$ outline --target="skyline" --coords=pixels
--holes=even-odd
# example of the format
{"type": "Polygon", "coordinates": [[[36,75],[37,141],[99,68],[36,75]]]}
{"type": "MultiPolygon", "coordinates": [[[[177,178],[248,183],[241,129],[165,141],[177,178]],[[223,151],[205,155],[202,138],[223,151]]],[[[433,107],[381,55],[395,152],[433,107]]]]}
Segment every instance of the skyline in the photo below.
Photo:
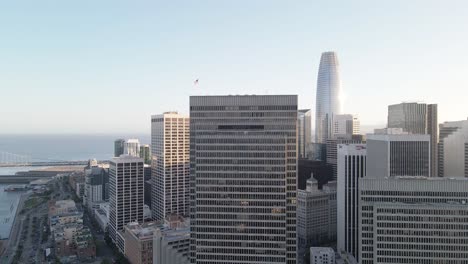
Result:
{"type": "Polygon", "coordinates": [[[468,113],[465,101],[468,82],[464,77],[468,69],[468,39],[464,36],[468,3],[458,0],[442,6],[436,1],[393,1],[389,3],[374,3],[370,1],[360,1],[356,3],[310,3],[303,1],[285,4],[280,1],[266,1],[223,3],[214,1],[174,3],[147,2],[133,3],[104,1],[100,2],[60,3],[47,1],[39,3],[32,2],[27,7],[15,2],[1,3],[0,22],[5,26],[0,28],[3,40],[0,44],[0,85],[3,99],[0,108],[1,134],[68,133],[150,133],[151,115],[171,111],[189,114],[189,95],[259,94],[298,94],[300,109],[311,109],[315,117],[315,96],[318,70],[321,52],[336,51],[339,57],[342,86],[345,96],[344,113],[359,115],[362,126],[385,126],[387,117],[387,106],[405,101],[420,101],[439,104],[439,122],[466,120],[468,113]],[[195,78],[200,80],[197,86],[192,85],[195,78]]]}

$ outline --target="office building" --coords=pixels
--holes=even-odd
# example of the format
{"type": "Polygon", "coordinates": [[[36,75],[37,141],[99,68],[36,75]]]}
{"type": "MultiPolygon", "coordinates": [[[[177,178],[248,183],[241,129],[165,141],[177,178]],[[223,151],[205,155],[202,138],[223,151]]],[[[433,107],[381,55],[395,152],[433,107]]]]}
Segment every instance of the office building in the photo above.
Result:
{"type": "Polygon", "coordinates": [[[315,142],[318,143],[325,143],[326,139],[331,138],[332,133],[333,117],[342,113],[341,90],[341,86],[339,72],[339,64],[336,52],[324,52],[322,54],[319,69],[317,83],[316,99],[315,142]]]}
{"type": "Polygon", "coordinates": [[[430,135],[410,134],[368,134],[366,139],[367,151],[367,175],[374,177],[387,177],[404,175],[405,176],[431,176],[430,171],[431,168],[430,163],[430,135]]]}
{"type": "Polygon", "coordinates": [[[338,166],[337,215],[337,251],[347,253],[357,258],[359,251],[359,224],[360,220],[359,215],[359,179],[366,177],[366,167],[367,153],[365,144],[353,144],[345,145],[343,144],[338,146],[338,166]]]}
{"type": "Polygon", "coordinates": [[[377,179],[365,178],[360,180],[360,228],[361,235],[359,244],[361,248],[359,260],[361,264],[393,263],[465,263],[468,259],[468,235],[466,231],[468,220],[468,182],[467,178],[409,177],[392,177],[384,179],[377,179]]]}
{"type": "Polygon", "coordinates": [[[335,135],[331,138],[326,140],[326,163],[330,165],[332,169],[332,176],[331,180],[336,180],[337,178],[337,149],[339,144],[357,144],[364,143],[364,138],[362,135],[342,134],[340,135],[335,135]]]}
{"type": "Polygon", "coordinates": [[[438,147],[439,151],[439,169],[438,176],[443,177],[454,177],[461,176],[468,177],[468,120],[461,120],[463,121],[445,122],[440,125],[440,139],[438,147]]]}
{"type": "Polygon", "coordinates": [[[306,159],[304,158],[309,158],[310,148],[312,134],[311,127],[311,110],[309,109],[298,110],[298,157],[301,158],[306,159]]]}
{"type": "Polygon", "coordinates": [[[298,190],[297,199],[297,225],[298,247],[298,263],[303,263],[303,256],[311,246],[319,246],[326,243],[330,243],[336,240],[337,216],[337,195],[336,182],[330,182],[327,184],[323,185],[320,191],[317,180],[312,177],[307,182],[307,186],[306,190],[298,190]]]}
{"type": "Polygon", "coordinates": [[[247,95],[245,96],[190,96],[190,146],[191,161],[190,190],[191,200],[191,261],[198,264],[217,263],[284,263],[291,264],[296,263],[296,210],[297,160],[297,95],[247,95]]]}
{"type": "Polygon", "coordinates": [[[161,115],[153,115],[151,126],[152,132],[151,136],[152,156],[153,161],[152,168],[152,197],[151,207],[154,220],[163,220],[168,214],[177,214],[183,216],[188,216],[189,212],[189,186],[190,164],[189,156],[190,152],[189,137],[189,118],[174,112],[167,112],[161,115]]]}
{"type": "Polygon", "coordinates": [[[135,264],[153,264],[153,241],[154,233],[158,230],[157,223],[149,222],[142,224],[137,223],[139,222],[130,222],[125,227],[125,255],[130,263],[135,264]]]}
{"type": "Polygon", "coordinates": [[[343,135],[359,135],[360,133],[360,123],[359,119],[356,115],[348,114],[339,114],[341,115],[336,115],[333,117],[332,132],[332,137],[335,137],[343,135]]]}
{"type": "Polygon", "coordinates": [[[190,264],[190,220],[181,218],[175,215],[167,217],[163,228],[156,232],[153,241],[153,264],[190,264]]]}
{"type": "Polygon", "coordinates": [[[109,221],[108,228],[110,237],[117,246],[121,252],[124,252],[124,246],[122,243],[122,238],[118,236],[118,232],[123,230],[125,225],[131,222],[143,222],[144,192],[143,187],[144,189],[143,159],[128,155],[121,155],[120,157],[114,158],[110,161],[109,174],[109,221]]]}
{"type": "Polygon", "coordinates": [[[138,139],[129,139],[124,142],[124,154],[136,157],[140,157],[140,143],[138,139]]]}
{"type": "Polygon", "coordinates": [[[333,249],[328,247],[311,247],[310,250],[310,264],[334,264],[336,263],[335,258],[335,253],[333,249]]]}
{"type": "Polygon", "coordinates": [[[124,154],[124,146],[125,140],[123,139],[118,139],[114,141],[114,157],[118,157],[123,154],[124,154]]]}
{"type": "Polygon", "coordinates": [[[431,176],[433,177],[437,176],[437,163],[438,123],[438,113],[437,104],[413,103],[403,103],[399,104],[391,105],[388,108],[388,128],[402,128],[404,132],[407,132],[411,134],[430,134],[430,139],[431,171],[431,176]]]}
{"type": "Polygon", "coordinates": [[[382,135],[393,134],[409,134],[408,132],[404,132],[402,128],[382,128],[380,129],[374,129],[374,134],[382,135]]]}
{"type": "Polygon", "coordinates": [[[151,165],[151,158],[150,145],[144,144],[140,146],[140,158],[144,159],[144,163],[148,165],[151,165]]]}
{"type": "Polygon", "coordinates": [[[85,168],[85,189],[83,203],[92,213],[96,209],[95,205],[101,202],[108,200],[108,184],[109,180],[108,167],[106,166],[100,166],[96,165],[91,167],[85,168]]]}

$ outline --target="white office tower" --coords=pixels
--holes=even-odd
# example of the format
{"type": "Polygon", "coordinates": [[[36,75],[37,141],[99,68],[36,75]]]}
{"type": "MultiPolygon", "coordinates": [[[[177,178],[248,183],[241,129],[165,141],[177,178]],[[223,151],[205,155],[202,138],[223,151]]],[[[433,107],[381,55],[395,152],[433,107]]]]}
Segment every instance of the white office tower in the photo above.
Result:
{"type": "Polygon", "coordinates": [[[190,146],[191,173],[190,177],[191,231],[191,261],[198,264],[219,263],[227,264],[242,263],[279,263],[296,264],[296,207],[297,167],[297,95],[247,95],[245,96],[190,96],[190,146]]]}
{"type": "Polygon", "coordinates": [[[124,154],[136,157],[140,157],[140,143],[138,139],[128,139],[128,140],[124,142],[124,154]]]}
{"type": "Polygon", "coordinates": [[[130,222],[143,222],[144,192],[144,175],[143,171],[144,163],[143,159],[128,155],[122,155],[119,157],[114,158],[110,161],[109,172],[109,235],[121,252],[124,252],[123,238],[118,236],[118,232],[123,230],[125,225],[130,222]]]}
{"type": "Polygon", "coordinates": [[[318,74],[316,98],[316,116],[315,135],[316,133],[315,142],[318,143],[325,143],[326,139],[331,138],[332,134],[332,125],[333,117],[336,115],[342,114],[341,90],[341,86],[339,72],[339,64],[336,52],[323,52],[321,58],[320,65],[318,74]]]}
{"type": "Polygon", "coordinates": [[[430,176],[430,135],[408,134],[368,134],[366,139],[367,151],[367,175],[378,178],[397,176],[430,176]]]}
{"type": "Polygon", "coordinates": [[[348,114],[339,114],[341,115],[336,115],[333,117],[332,132],[332,137],[334,137],[342,135],[356,135],[360,134],[360,123],[359,119],[356,115],[348,114]]]}
{"type": "Polygon", "coordinates": [[[189,118],[176,112],[167,112],[163,114],[152,116],[151,130],[152,164],[152,212],[154,220],[163,220],[167,216],[171,214],[177,214],[186,217],[189,213],[189,185],[190,167],[189,122],[189,118]]]}
{"type": "Polygon", "coordinates": [[[433,177],[394,177],[383,179],[370,179],[369,176],[360,180],[360,213],[361,217],[360,226],[361,235],[359,245],[361,249],[359,263],[364,264],[397,263],[467,263],[468,257],[468,235],[467,231],[468,217],[468,179],[464,178],[453,179],[433,177]]]}
{"type": "Polygon", "coordinates": [[[404,132],[412,134],[430,134],[430,143],[431,149],[430,153],[431,157],[431,176],[433,177],[437,176],[437,157],[438,129],[438,115],[437,104],[413,103],[399,103],[401,104],[390,105],[388,108],[388,128],[402,128],[404,132]]]}
{"type": "Polygon", "coordinates": [[[332,248],[324,247],[311,247],[310,250],[310,264],[335,264],[335,253],[333,249],[332,248]]]}
{"type": "Polygon", "coordinates": [[[439,158],[438,160],[439,164],[438,169],[439,167],[438,177],[454,177],[461,176],[468,177],[468,120],[461,120],[463,121],[447,122],[440,124],[440,139],[438,147],[439,158]]]}
{"type": "Polygon", "coordinates": [[[301,109],[303,110],[298,110],[298,157],[301,158],[310,158],[309,156],[311,146],[309,145],[312,143],[311,138],[312,134],[311,129],[311,110],[309,109],[301,109]]]}
{"type": "Polygon", "coordinates": [[[322,191],[318,187],[318,182],[311,175],[311,178],[307,180],[306,190],[298,190],[297,199],[297,225],[298,247],[298,264],[303,263],[305,254],[311,246],[317,246],[322,244],[329,243],[336,240],[337,214],[337,195],[336,182],[330,182],[322,186],[322,191]]]}
{"type": "Polygon", "coordinates": [[[366,167],[367,153],[365,144],[340,144],[338,147],[338,167],[337,211],[338,215],[337,219],[337,251],[347,253],[358,259],[359,247],[359,179],[366,177],[366,167]]]}

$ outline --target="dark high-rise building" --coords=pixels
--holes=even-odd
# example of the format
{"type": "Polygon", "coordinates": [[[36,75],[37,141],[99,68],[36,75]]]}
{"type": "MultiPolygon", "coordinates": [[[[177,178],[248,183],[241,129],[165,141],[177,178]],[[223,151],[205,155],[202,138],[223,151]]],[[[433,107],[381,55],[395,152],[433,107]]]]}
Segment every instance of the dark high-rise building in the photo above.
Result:
{"type": "Polygon", "coordinates": [[[125,140],[123,139],[118,139],[114,141],[114,157],[118,157],[123,154],[124,154],[124,150],[125,140]]]}
{"type": "Polygon", "coordinates": [[[151,156],[150,145],[140,145],[140,153],[139,151],[140,158],[144,159],[145,164],[150,165],[151,165],[151,156]]]}
{"type": "Polygon", "coordinates": [[[296,264],[297,253],[296,242],[297,131],[297,95],[276,95],[258,96],[190,96],[190,163],[191,261],[198,264],[219,263],[229,264],[240,263],[279,263],[296,264]]]}

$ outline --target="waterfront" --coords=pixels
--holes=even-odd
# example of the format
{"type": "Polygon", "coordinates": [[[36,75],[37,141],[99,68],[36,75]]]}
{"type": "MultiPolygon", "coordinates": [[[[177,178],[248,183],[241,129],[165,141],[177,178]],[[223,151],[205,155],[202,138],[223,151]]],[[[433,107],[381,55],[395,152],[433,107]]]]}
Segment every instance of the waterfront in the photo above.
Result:
{"type": "Polygon", "coordinates": [[[9,184],[1,184],[0,187],[0,238],[5,239],[9,238],[11,228],[13,223],[17,208],[20,197],[23,192],[5,192],[4,190],[9,184]]]}
{"type": "Polygon", "coordinates": [[[34,170],[40,170],[45,168],[49,168],[46,166],[26,166],[22,167],[0,167],[0,175],[14,175],[17,173],[15,172],[20,172],[34,170]]]}

